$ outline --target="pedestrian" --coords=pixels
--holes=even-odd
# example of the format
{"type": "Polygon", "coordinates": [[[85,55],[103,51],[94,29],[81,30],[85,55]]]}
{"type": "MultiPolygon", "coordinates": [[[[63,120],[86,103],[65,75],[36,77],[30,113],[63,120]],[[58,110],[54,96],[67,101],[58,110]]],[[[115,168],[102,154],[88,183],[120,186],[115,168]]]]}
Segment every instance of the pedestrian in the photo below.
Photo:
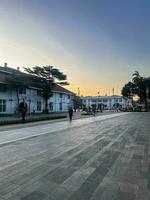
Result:
{"type": "Polygon", "coordinates": [[[24,101],[23,99],[23,103],[22,101],[19,105],[19,109],[21,114],[22,122],[23,124],[25,122],[25,118],[27,111],[27,105],[24,101]]]}
{"type": "Polygon", "coordinates": [[[94,106],[93,108],[93,116],[95,116],[96,112],[96,108],[94,106]]]}
{"type": "Polygon", "coordinates": [[[68,113],[69,113],[69,117],[70,123],[72,121],[73,111],[72,107],[70,107],[68,113]]]}

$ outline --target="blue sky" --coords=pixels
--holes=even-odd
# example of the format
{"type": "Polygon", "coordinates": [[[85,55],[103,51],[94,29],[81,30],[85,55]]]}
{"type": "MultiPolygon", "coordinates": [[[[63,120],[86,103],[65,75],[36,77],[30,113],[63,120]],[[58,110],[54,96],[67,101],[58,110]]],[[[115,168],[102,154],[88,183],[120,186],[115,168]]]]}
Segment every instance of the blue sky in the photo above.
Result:
{"type": "Polygon", "coordinates": [[[10,66],[15,67],[19,66],[21,67],[25,66],[46,65],[50,64],[59,68],[68,75],[68,80],[70,84],[69,88],[76,92],[79,86],[82,94],[87,95],[96,95],[99,90],[101,94],[112,94],[112,87],[115,87],[115,92],[118,93],[123,85],[130,79],[134,70],[139,70],[142,76],[150,76],[150,41],[149,37],[150,33],[150,0],[63,0],[0,0],[0,65],[7,61],[10,66]]]}

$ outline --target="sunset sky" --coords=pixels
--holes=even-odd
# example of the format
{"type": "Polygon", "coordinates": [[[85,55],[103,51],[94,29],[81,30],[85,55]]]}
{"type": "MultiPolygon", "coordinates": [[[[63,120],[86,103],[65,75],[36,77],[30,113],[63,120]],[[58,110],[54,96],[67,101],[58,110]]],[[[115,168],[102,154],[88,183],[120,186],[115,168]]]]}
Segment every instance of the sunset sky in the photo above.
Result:
{"type": "Polygon", "coordinates": [[[0,65],[2,66],[5,61],[10,66],[15,68],[24,66],[27,67],[49,65],[55,66],[67,74],[70,85],[68,88],[75,92],[80,88],[80,94],[85,95],[97,95],[98,91],[102,95],[112,95],[112,88],[115,87],[115,93],[119,94],[122,87],[130,79],[133,72],[137,70],[144,76],[150,76],[150,0],[0,0],[0,65]]]}

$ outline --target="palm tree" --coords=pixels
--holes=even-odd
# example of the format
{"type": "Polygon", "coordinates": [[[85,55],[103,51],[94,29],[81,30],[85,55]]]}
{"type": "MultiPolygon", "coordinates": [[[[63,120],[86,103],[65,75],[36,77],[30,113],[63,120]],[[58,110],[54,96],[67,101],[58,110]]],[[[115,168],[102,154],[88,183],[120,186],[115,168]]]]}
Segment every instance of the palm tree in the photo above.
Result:
{"type": "Polygon", "coordinates": [[[125,87],[123,87],[121,92],[124,97],[133,98],[134,94],[135,96],[135,91],[136,87],[134,83],[130,82],[128,82],[128,83],[123,86],[125,87]]]}
{"type": "Polygon", "coordinates": [[[148,111],[150,107],[149,101],[150,97],[150,77],[146,78],[144,78],[145,94],[146,96],[145,95],[145,100],[146,110],[148,111]]]}
{"type": "Polygon", "coordinates": [[[28,72],[30,74],[35,75],[32,77],[34,80],[39,86],[42,90],[41,96],[45,99],[45,112],[48,113],[48,100],[52,95],[52,91],[55,84],[63,85],[67,85],[69,84],[65,81],[67,78],[67,76],[61,72],[60,73],[59,69],[55,68],[52,66],[42,66],[44,67],[34,66],[36,67],[28,68],[24,68],[26,72],[28,72]],[[56,81],[57,79],[57,83],[56,81]]]}
{"type": "Polygon", "coordinates": [[[140,75],[138,71],[135,71],[132,76],[133,76],[132,80],[133,82],[137,87],[137,95],[138,95],[140,99],[140,103],[145,103],[146,101],[146,89],[144,81],[145,78],[141,76],[140,75]]]}
{"type": "Polygon", "coordinates": [[[146,78],[141,76],[138,71],[135,71],[132,76],[132,82],[128,82],[127,85],[126,83],[122,89],[122,95],[126,97],[133,97],[137,95],[139,97],[139,101],[140,103],[144,103],[145,105],[146,110],[148,110],[149,103],[148,101],[150,97],[150,77],[148,77],[146,78]]]}

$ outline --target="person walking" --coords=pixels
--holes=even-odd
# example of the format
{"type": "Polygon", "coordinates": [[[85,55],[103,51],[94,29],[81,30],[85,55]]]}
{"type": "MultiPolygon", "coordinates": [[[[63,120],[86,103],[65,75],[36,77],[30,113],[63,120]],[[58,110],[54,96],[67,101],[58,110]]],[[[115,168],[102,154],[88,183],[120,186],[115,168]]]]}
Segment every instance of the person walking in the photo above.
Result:
{"type": "Polygon", "coordinates": [[[21,112],[22,123],[25,123],[25,118],[27,111],[27,105],[23,99],[23,103],[22,101],[19,105],[20,114],[21,112]]]}
{"type": "Polygon", "coordinates": [[[72,107],[70,107],[68,113],[69,113],[69,117],[70,123],[72,121],[73,111],[72,107]]]}
{"type": "Polygon", "coordinates": [[[93,110],[93,116],[95,116],[96,112],[96,108],[94,106],[92,110],[93,110]]]}

